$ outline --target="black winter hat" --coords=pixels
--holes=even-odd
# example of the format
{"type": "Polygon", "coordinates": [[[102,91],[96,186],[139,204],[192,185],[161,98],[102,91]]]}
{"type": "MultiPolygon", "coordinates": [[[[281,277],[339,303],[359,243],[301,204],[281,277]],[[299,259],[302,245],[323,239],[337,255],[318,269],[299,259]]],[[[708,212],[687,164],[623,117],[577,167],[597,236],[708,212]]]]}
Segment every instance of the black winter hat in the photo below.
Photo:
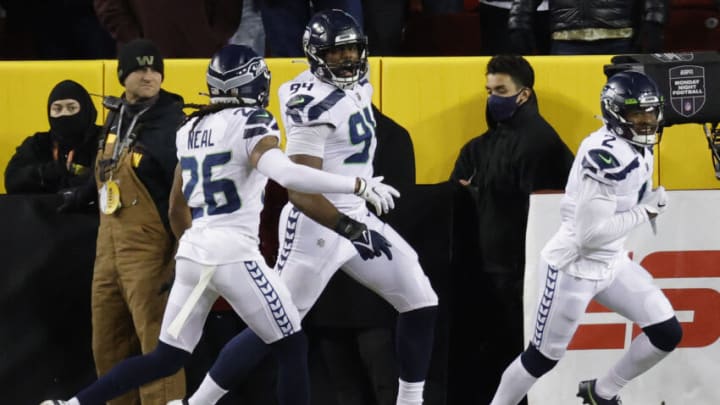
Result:
{"type": "Polygon", "coordinates": [[[134,71],[146,67],[151,67],[159,73],[164,74],[164,65],[162,56],[155,44],[151,41],[144,39],[135,39],[125,45],[119,50],[117,72],[120,83],[123,85],[127,76],[134,71]]]}

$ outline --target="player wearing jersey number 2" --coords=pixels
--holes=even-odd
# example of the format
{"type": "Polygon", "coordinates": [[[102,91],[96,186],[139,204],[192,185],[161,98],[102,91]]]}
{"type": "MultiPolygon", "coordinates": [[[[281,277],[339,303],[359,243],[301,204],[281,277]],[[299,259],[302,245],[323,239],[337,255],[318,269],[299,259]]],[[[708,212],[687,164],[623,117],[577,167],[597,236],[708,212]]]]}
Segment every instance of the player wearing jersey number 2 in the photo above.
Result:
{"type": "Polygon", "coordinates": [[[605,125],[588,136],[581,144],[571,169],[564,195],[560,204],[561,226],[541,251],[540,270],[547,273],[542,296],[539,301],[533,335],[527,349],[508,366],[490,405],[516,405],[540,377],[552,369],[565,353],[589,302],[593,299],[639,325],[643,332],[633,340],[627,352],[600,378],[580,382],[578,395],[586,405],[620,405],[619,391],[628,383],[664,359],[678,344],[682,335],[682,330],[669,301],[646,270],[630,259],[624,243],[630,231],[641,224],[652,221],[667,209],[667,195],[663,187],[652,189],[653,147],[659,140],[658,129],[662,120],[663,98],[655,82],[643,73],[627,71],[618,73],[609,78],[602,91],[600,102],[605,125]]]}

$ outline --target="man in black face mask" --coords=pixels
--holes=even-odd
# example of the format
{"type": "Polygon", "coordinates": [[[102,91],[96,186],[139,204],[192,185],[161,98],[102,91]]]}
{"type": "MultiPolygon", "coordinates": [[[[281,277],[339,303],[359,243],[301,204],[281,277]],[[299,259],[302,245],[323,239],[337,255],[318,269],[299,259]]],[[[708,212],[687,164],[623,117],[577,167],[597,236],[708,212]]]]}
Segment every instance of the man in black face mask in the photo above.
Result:
{"type": "Polygon", "coordinates": [[[50,93],[48,100],[48,116],[50,127],[49,132],[38,132],[25,139],[9,162],[5,172],[5,185],[8,193],[53,193],[87,183],[91,174],[90,168],[95,156],[100,127],[95,124],[97,112],[85,88],[72,80],[64,80],[56,85],[50,93]]]}
{"type": "Polygon", "coordinates": [[[470,264],[480,270],[469,276],[477,281],[469,284],[481,289],[482,294],[472,294],[480,299],[471,304],[473,314],[479,306],[498,308],[487,315],[498,318],[485,320],[493,327],[486,330],[486,340],[470,347],[464,361],[480,361],[486,376],[474,375],[472,381],[464,385],[474,388],[464,398],[473,399],[470,403],[488,403],[495,384],[499,382],[503,369],[523,347],[523,314],[522,301],[525,248],[525,235],[529,206],[529,195],[538,190],[560,190],[564,188],[573,159],[573,154],[539,112],[534,89],[534,72],[528,61],[520,56],[497,55],[488,62],[486,74],[486,87],[488,94],[486,114],[488,129],[485,133],[469,141],[461,150],[450,179],[463,186],[462,192],[469,191],[475,203],[478,225],[476,251],[470,264]]]}

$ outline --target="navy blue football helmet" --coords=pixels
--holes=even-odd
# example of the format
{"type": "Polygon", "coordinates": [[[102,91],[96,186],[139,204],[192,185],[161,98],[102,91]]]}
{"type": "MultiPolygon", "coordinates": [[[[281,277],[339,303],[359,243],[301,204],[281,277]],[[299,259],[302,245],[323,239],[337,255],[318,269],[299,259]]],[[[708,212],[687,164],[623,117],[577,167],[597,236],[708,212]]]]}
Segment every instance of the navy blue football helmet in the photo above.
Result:
{"type": "Polygon", "coordinates": [[[311,71],[319,79],[343,89],[350,88],[366,74],[368,69],[367,52],[367,39],[362,30],[354,18],[342,10],[334,9],[318,12],[310,19],[303,36],[303,48],[309,62],[311,71]],[[329,63],[326,59],[326,54],[330,49],[345,46],[356,46],[359,56],[358,60],[343,59],[338,63],[329,63]]]}
{"type": "Polygon", "coordinates": [[[229,103],[250,106],[267,107],[269,100],[270,80],[271,76],[265,60],[249,47],[241,45],[226,45],[212,56],[208,67],[206,77],[211,103],[229,103]]]}
{"type": "Polygon", "coordinates": [[[603,119],[608,129],[618,136],[636,145],[645,146],[653,145],[659,142],[658,130],[663,119],[663,109],[664,99],[656,83],[648,76],[641,72],[629,70],[617,73],[610,77],[601,92],[601,108],[603,119]]]}

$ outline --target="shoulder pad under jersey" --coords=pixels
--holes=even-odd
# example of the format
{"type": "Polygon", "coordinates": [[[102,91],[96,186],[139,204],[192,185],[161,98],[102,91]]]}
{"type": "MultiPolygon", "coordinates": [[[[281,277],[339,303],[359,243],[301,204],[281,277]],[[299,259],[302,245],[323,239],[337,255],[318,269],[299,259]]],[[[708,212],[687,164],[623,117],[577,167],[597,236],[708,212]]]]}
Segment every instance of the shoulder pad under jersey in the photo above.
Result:
{"type": "Polygon", "coordinates": [[[282,107],[288,119],[287,124],[300,126],[307,125],[327,124],[337,126],[335,119],[339,114],[333,114],[333,109],[346,95],[344,91],[334,87],[318,81],[311,81],[307,82],[290,82],[283,85],[281,89],[280,96],[282,107]]]}
{"type": "Polygon", "coordinates": [[[243,134],[243,138],[245,139],[268,134],[279,130],[278,124],[272,114],[268,111],[264,109],[254,109],[247,117],[243,134]]]}
{"type": "Polygon", "coordinates": [[[581,159],[583,173],[588,176],[606,184],[614,184],[623,180],[634,170],[640,167],[640,163],[639,158],[636,154],[632,154],[630,149],[625,141],[615,138],[612,143],[608,142],[599,143],[589,139],[581,159]],[[613,142],[618,144],[616,148],[613,142]]]}

